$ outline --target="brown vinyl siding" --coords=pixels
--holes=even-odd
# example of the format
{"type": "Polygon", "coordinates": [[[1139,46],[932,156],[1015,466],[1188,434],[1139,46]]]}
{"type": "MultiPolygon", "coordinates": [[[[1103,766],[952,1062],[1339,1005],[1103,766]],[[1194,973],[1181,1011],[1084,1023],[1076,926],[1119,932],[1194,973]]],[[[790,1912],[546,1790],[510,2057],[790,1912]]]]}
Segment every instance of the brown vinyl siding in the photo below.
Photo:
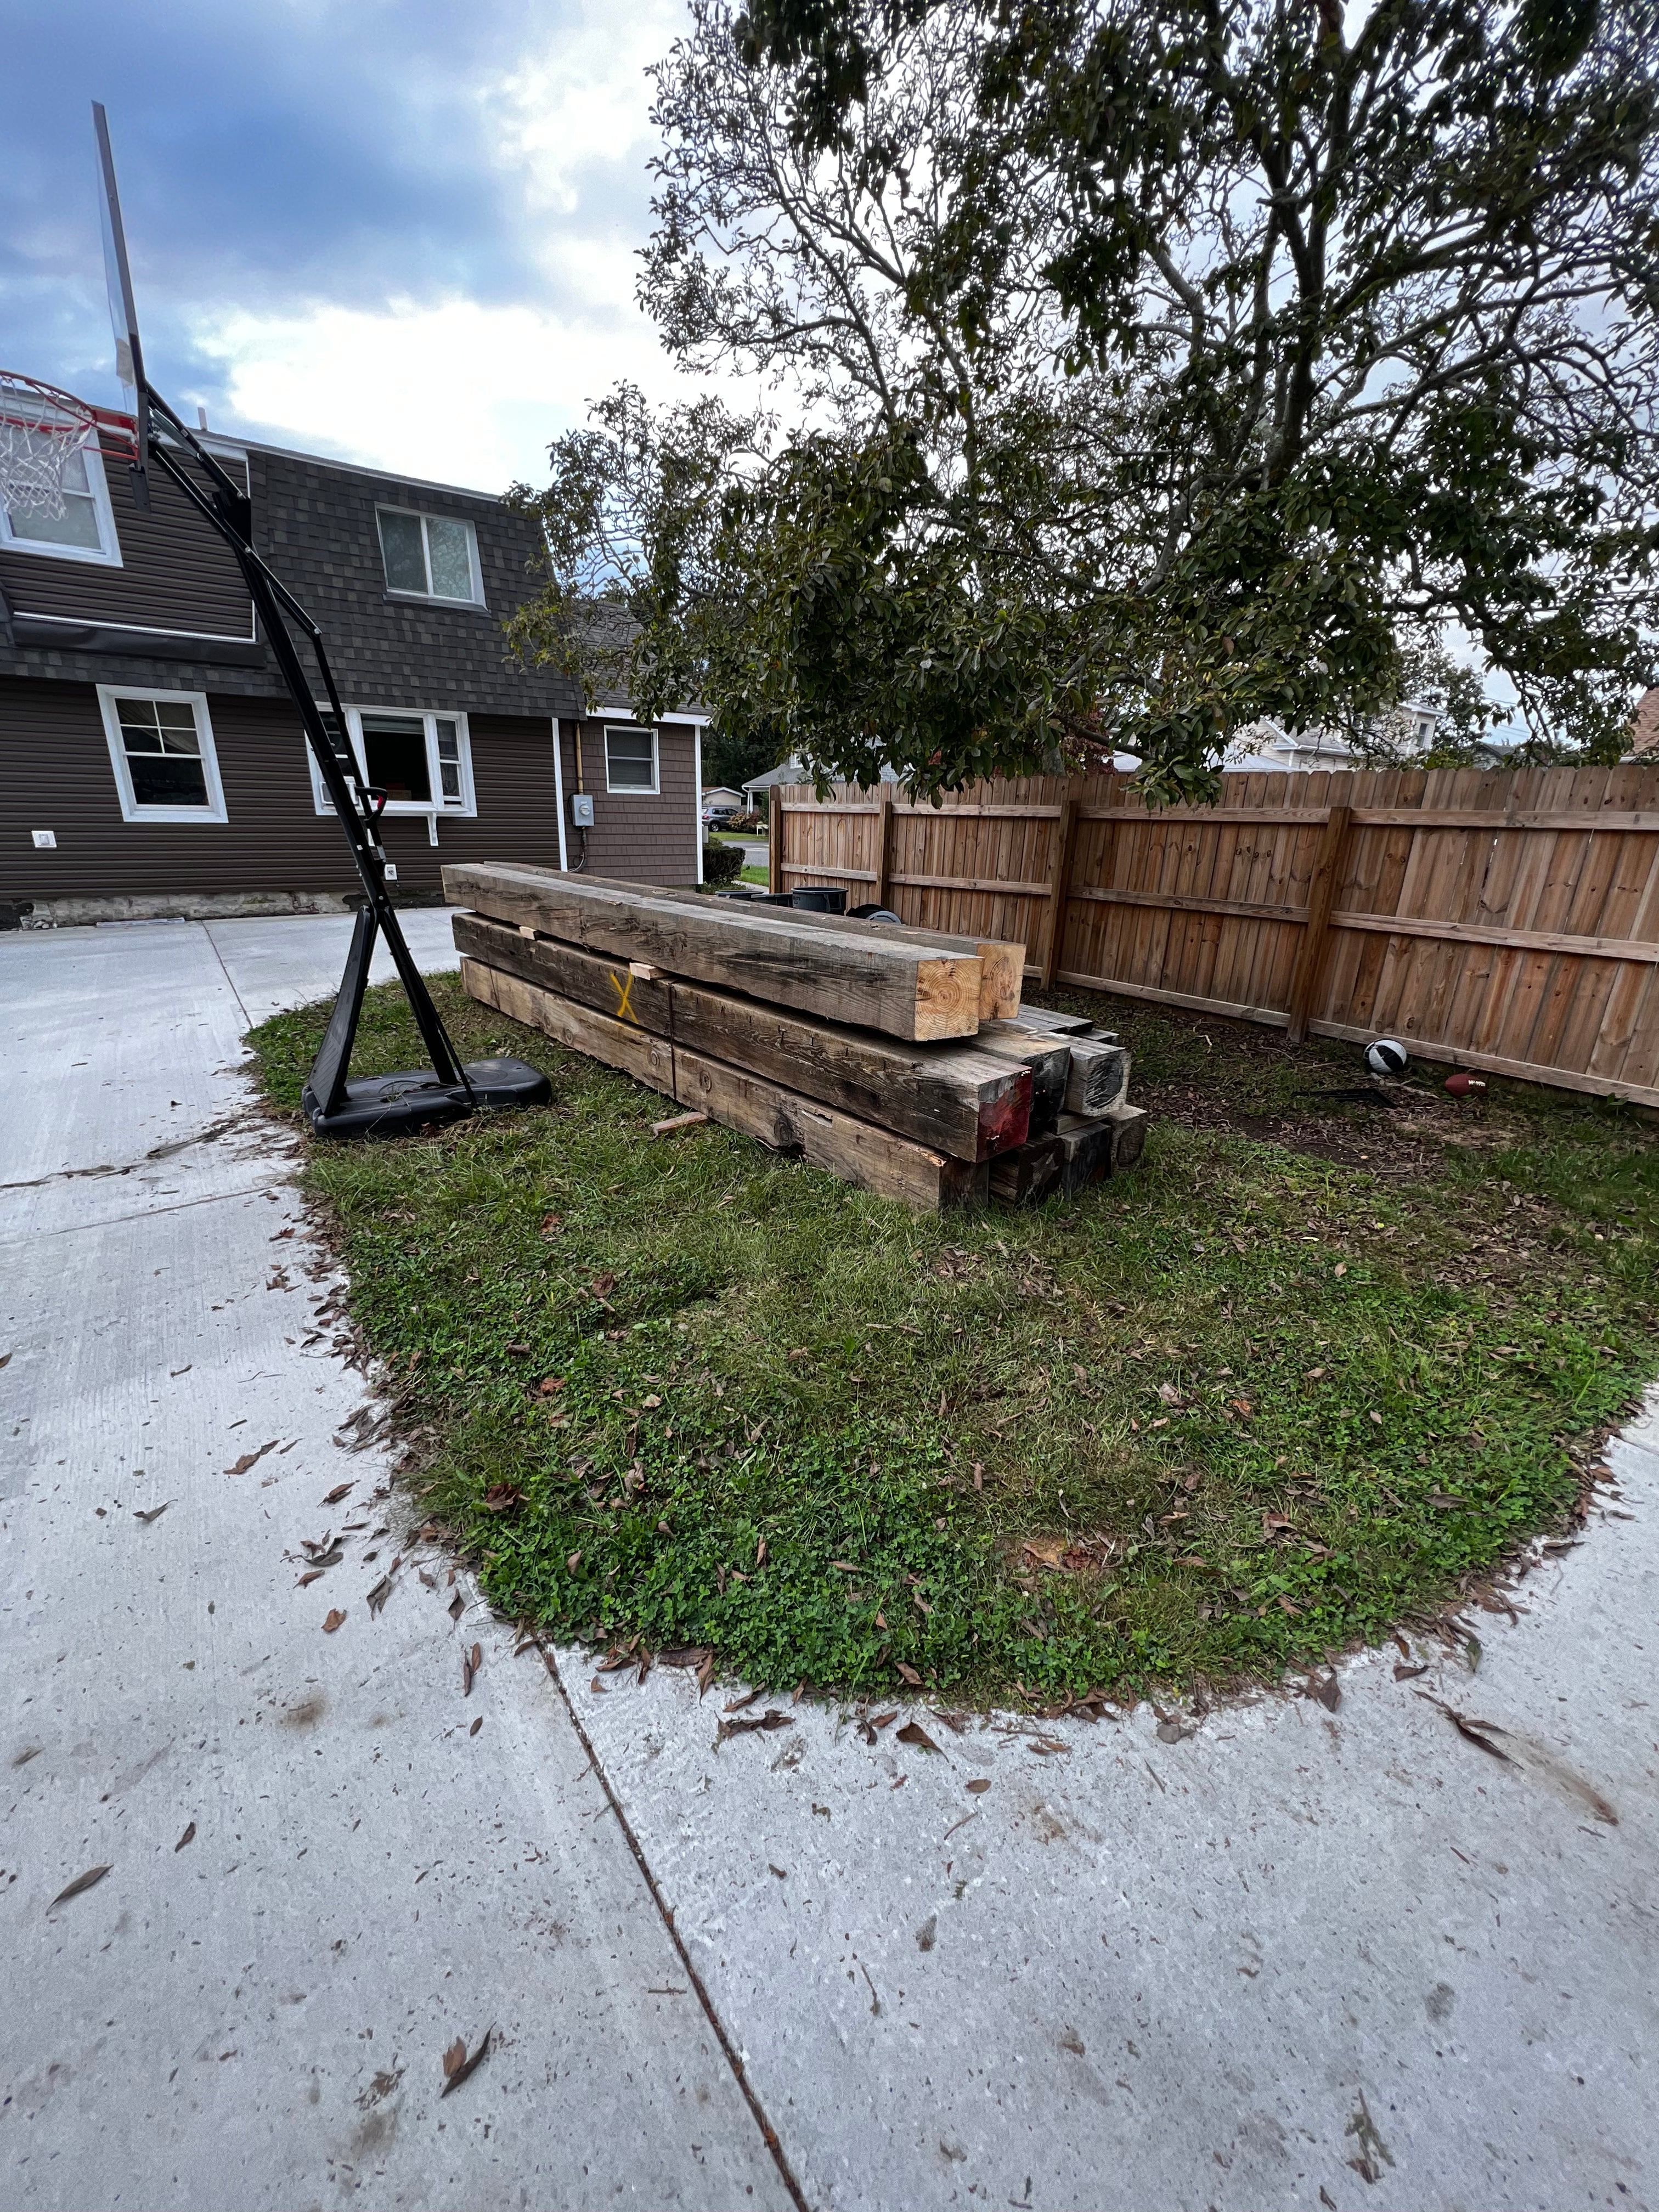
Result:
{"type": "MultiPolygon", "coordinates": [[[[0,587],[15,616],[66,617],[74,621],[248,641],[254,633],[249,595],[231,554],[158,466],[149,470],[152,510],[141,514],[133,502],[130,470],[118,460],[103,464],[123,562],[119,567],[0,547],[0,587]]],[[[245,465],[225,457],[221,464],[233,477],[246,482],[245,465]]]]}
{"type": "MultiPolygon", "coordinates": [[[[594,801],[595,825],[586,836],[586,872],[629,880],[681,886],[696,883],[701,800],[696,787],[695,733],[688,725],[668,723],[659,727],[659,793],[625,795],[606,792],[605,723],[562,721],[560,726],[568,825],[570,796],[577,788],[576,732],[580,726],[585,787],[594,801]]],[[[573,871],[584,866],[583,832],[567,827],[568,860],[573,871]]]]}
{"type": "MultiPolygon", "coordinates": [[[[290,706],[210,692],[209,708],[228,819],[224,824],[124,822],[95,690],[89,684],[0,680],[0,785],[7,793],[5,828],[0,833],[0,898],[43,900],[143,893],[179,896],[258,890],[348,892],[356,882],[345,840],[337,822],[315,811],[302,732],[290,706]],[[57,832],[57,850],[34,850],[30,834],[36,827],[57,832]]],[[[548,719],[478,714],[468,717],[477,817],[440,818],[438,846],[430,844],[424,817],[388,816],[383,837],[403,890],[439,890],[441,865],[455,859],[512,860],[557,867],[558,845],[551,725],[548,719]]]]}

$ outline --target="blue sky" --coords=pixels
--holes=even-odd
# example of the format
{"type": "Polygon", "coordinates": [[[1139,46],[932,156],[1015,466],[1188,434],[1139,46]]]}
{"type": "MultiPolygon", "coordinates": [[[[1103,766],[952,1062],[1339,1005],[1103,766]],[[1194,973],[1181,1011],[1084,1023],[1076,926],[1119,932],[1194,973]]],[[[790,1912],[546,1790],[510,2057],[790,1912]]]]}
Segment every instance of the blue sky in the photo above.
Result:
{"type": "Polygon", "coordinates": [[[97,223],[90,100],[108,108],[150,376],[183,412],[205,404],[212,426],[492,489],[538,471],[546,442],[620,374],[665,395],[679,382],[633,301],[634,255],[648,231],[649,86],[643,72],[681,28],[681,0],[555,0],[532,8],[516,0],[250,0],[117,5],[111,0],[0,0],[9,78],[0,184],[0,364],[117,403],[97,223]]]}

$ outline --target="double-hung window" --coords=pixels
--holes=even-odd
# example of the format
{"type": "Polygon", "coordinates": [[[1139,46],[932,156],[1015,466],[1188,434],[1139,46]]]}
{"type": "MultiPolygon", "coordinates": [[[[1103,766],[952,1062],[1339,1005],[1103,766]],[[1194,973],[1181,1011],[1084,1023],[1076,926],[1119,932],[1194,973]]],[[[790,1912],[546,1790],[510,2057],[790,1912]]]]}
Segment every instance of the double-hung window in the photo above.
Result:
{"type": "Polygon", "coordinates": [[[377,512],[386,587],[392,594],[483,606],[483,596],[475,531],[471,520],[381,507],[377,512]]]}
{"type": "Polygon", "coordinates": [[[206,696],[200,693],[141,691],[100,685],[98,695],[124,819],[130,823],[224,823],[227,818],[206,696]]]}
{"type": "Polygon", "coordinates": [[[655,795],[659,790],[657,734],[649,728],[613,724],[606,726],[605,738],[607,792],[623,795],[655,795]]]}
{"type": "MultiPolygon", "coordinates": [[[[387,813],[469,816],[476,814],[467,719],[464,714],[425,710],[387,710],[348,707],[343,736],[324,711],[337,755],[344,763],[349,755],[367,784],[387,792],[387,813]]],[[[314,799],[319,813],[332,811],[321,775],[313,759],[311,764],[314,799]]]]}
{"type": "MultiPolygon", "coordinates": [[[[101,460],[96,447],[82,446],[67,455],[59,501],[31,504],[20,498],[9,504],[0,503],[0,547],[55,558],[120,566],[121,556],[101,460]]],[[[37,430],[25,434],[37,438],[69,436],[70,431],[37,430]]]]}

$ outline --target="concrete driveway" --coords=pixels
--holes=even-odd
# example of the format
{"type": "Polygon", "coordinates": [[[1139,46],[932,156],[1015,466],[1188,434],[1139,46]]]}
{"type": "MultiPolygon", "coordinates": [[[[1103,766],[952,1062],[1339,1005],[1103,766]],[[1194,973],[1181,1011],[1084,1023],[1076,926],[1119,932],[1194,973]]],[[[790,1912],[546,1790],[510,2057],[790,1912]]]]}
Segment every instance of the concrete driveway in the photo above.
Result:
{"type": "MultiPolygon", "coordinates": [[[[1118,1724],[926,1724],[938,1754],[781,1699],[791,1727],[713,1745],[720,1698],[672,1671],[598,1690],[579,1655],[525,1656],[401,1521],[326,1258],[307,1237],[287,1145],[250,1111],[237,1041],[251,1020],[333,988],[347,927],[333,918],[99,929],[0,939],[0,1020],[10,1079],[0,1167],[6,1705],[0,1892],[9,2002],[0,2021],[0,2203],[22,2207],[599,2206],[1016,2207],[1124,2212],[1658,2205],[1656,2109],[1659,1408],[1613,1449],[1617,1482],[1580,1545],[1525,1582],[1516,1622],[1481,1615],[1480,1674],[1437,1651],[1427,1673],[1396,1680],[1395,1650],[1345,1668],[1339,1710],[1291,1697],[1216,1714],[1175,1741],[1148,1711],[1118,1724]],[[488,2056],[444,2099],[442,2052],[489,2029],[488,2056]],[[1486,1723],[1499,1757],[1460,1734],[1443,1707],[1486,1723]],[[307,1584],[314,1544],[344,1554],[307,1584]]],[[[410,933],[432,966],[447,958],[445,916],[415,915],[410,933]]]]}

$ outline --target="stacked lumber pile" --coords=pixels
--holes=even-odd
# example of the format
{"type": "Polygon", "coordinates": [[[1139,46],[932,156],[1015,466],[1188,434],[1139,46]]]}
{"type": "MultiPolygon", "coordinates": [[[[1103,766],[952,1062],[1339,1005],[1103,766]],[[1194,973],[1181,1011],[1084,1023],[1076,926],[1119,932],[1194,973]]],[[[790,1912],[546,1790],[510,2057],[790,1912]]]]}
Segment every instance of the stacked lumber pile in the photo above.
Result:
{"type": "Polygon", "coordinates": [[[1118,1040],[1073,1018],[1019,1006],[1024,948],[830,915],[522,866],[465,863],[442,872],[454,921],[464,988],[475,998],[665,1095],[690,1115],[704,1115],[882,1194],[927,1210],[996,1200],[1022,1205],[1127,1170],[1139,1156],[1146,1115],[1126,1102],[1130,1056],[1118,1040]]]}

